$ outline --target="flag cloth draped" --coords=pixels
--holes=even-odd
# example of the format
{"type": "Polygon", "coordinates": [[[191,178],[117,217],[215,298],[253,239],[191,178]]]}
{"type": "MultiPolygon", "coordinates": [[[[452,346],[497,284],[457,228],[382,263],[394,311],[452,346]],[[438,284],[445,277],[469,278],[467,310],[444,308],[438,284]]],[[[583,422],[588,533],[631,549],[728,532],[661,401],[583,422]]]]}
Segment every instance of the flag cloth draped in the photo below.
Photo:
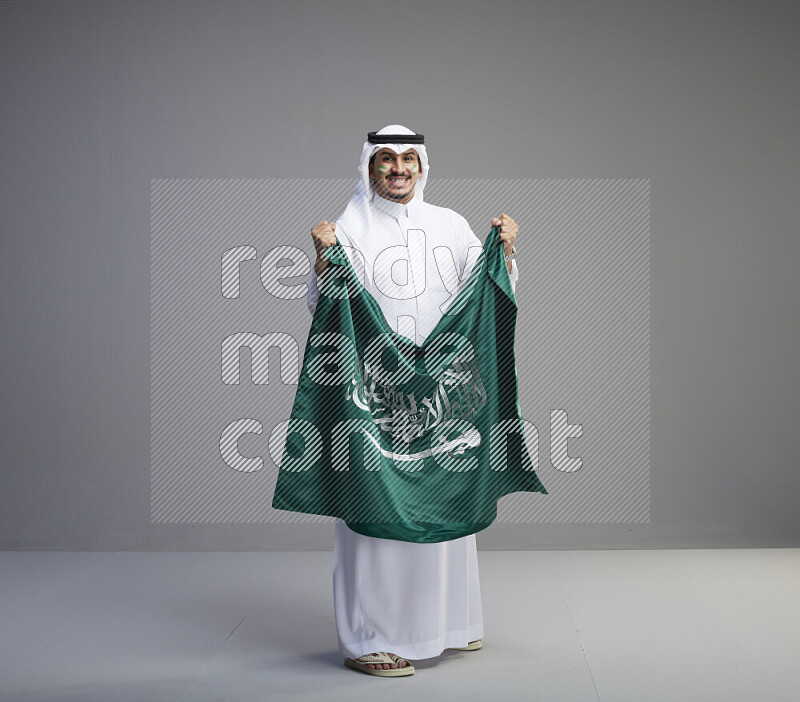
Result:
{"type": "Polygon", "coordinates": [[[318,281],[320,294],[307,340],[300,379],[288,425],[272,506],[276,509],[340,517],[354,531],[367,536],[422,543],[447,541],[480,531],[497,519],[497,499],[513,491],[548,493],[537,476],[526,445],[526,432],[536,432],[534,425],[522,419],[518,400],[514,345],[517,309],[497,227],[492,227],[470,275],[421,347],[391,329],[378,303],[362,285],[340,243],[324,250],[329,265],[318,281]]]}

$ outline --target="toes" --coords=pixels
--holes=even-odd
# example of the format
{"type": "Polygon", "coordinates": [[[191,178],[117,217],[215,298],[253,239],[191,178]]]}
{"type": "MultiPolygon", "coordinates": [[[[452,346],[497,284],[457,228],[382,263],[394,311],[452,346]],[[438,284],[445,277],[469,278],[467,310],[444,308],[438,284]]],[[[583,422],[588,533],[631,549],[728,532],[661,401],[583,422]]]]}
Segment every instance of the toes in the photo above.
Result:
{"type": "Polygon", "coordinates": [[[406,667],[410,664],[407,660],[403,659],[398,656],[393,656],[395,663],[366,663],[366,665],[370,670],[381,669],[385,670],[392,669],[396,669],[399,667],[406,667]]]}

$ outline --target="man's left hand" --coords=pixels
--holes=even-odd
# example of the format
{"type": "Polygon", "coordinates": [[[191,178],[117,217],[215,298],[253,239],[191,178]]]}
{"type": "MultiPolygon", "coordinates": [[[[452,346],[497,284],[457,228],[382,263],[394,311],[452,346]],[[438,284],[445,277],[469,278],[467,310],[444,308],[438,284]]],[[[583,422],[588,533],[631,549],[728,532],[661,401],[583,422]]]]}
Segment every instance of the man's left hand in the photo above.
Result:
{"type": "Polygon", "coordinates": [[[500,226],[499,238],[503,243],[504,249],[506,255],[510,254],[518,233],[518,225],[508,214],[502,214],[496,218],[492,218],[492,226],[500,226]]]}

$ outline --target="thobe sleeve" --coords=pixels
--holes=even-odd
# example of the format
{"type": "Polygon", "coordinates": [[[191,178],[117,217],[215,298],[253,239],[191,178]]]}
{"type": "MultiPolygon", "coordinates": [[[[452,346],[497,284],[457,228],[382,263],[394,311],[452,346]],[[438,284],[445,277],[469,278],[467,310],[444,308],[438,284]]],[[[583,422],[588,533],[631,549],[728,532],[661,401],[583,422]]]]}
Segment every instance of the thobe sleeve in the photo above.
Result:
{"type": "MultiPolygon", "coordinates": [[[[466,220],[462,217],[461,237],[462,241],[462,249],[459,262],[461,273],[461,280],[460,285],[463,285],[469,277],[476,261],[483,247],[481,242],[471,229],[466,220]]],[[[516,258],[511,261],[511,270],[509,274],[512,289],[515,294],[515,285],[519,275],[516,258]]]]}
{"type": "MultiPolygon", "coordinates": [[[[313,262],[312,265],[311,277],[309,281],[307,295],[306,299],[308,308],[313,317],[320,294],[318,284],[318,278],[313,262]]],[[[346,240],[341,226],[338,221],[336,223],[337,227],[336,242],[346,247],[346,240]]]]}
{"type": "Polygon", "coordinates": [[[511,260],[511,270],[509,274],[509,278],[511,283],[512,290],[515,294],[515,287],[516,281],[519,276],[517,266],[516,257],[511,260]]]}
{"type": "Polygon", "coordinates": [[[307,300],[307,305],[312,316],[313,317],[319,296],[319,289],[317,283],[317,274],[314,266],[312,263],[311,277],[308,285],[307,300]]]}

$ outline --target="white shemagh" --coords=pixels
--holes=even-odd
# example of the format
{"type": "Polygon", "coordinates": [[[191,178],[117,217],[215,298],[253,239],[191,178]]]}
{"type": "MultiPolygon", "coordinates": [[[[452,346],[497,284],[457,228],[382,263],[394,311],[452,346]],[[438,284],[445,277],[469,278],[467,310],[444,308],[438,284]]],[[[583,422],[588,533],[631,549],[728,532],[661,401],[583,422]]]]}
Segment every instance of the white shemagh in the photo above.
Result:
{"type": "MultiPolygon", "coordinates": [[[[341,216],[336,220],[344,229],[353,247],[362,251],[363,237],[369,236],[372,222],[372,201],[376,197],[374,181],[369,178],[369,161],[373,154],[382,149],[389,148],[399,154],[413,148],[419,156],[421,168],[421,174],[415,185],[414,192],[414,199],[423,203],[423,191],[428,178],[429,166],[426,148],[423,144],[405,143],[388,143],[374,144],[367,141],[363,145],[360,163],[358,168],[359,180],[355,192],[341,216]]],[[[415,132],[402,125],[395,124],[387,126],[376,132],[377,135],[396,134],[405,134],[415,136],[415,132]]]]}
{"type": "MultiPolygon", "coordinates": [[[[352,197],[343,212],[336,220],[335,234],[359,279],[381,308],[390,328],[421,345],[434,328],[469,274],[483,247],[464,217],[447,208],[433,206],[422,200],[429,173],[429,162],[425,146],[410,140],[404,143],[364,143],[358,169],[359,179],[352,197]],[[419,155],[421,172],[415,185],[413,198],[406,204],[384,198],[375,192],[374,180],[369,178],[369,162],[371,157],[384,147],[400,154],[412,149],[419,155]],[[399,260],[406,263],[406,284],[395,280],[391,270],[399,260]]],[[[308,293],[308,307],[313,315],[319,296],[316,273],[313,268],[308,293]]],[[[394,123],[380,130],[377,135],[414,134],[410,129],[394,123]]],[[[518,274],[512,260],[511,288],[518,274]]]]}

